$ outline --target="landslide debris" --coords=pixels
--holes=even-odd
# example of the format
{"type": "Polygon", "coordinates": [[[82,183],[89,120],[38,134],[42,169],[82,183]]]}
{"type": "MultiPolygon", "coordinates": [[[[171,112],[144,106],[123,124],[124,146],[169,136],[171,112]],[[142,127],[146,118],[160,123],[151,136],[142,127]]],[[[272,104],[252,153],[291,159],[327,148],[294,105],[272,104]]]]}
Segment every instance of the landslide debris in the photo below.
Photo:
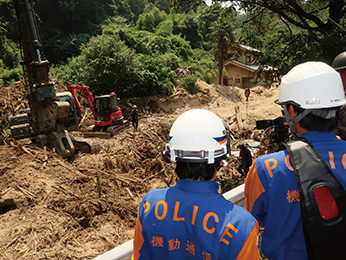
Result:
{"type": "MultiPolygon", "coordinates": [[[[133,238],[138,206],[143,195],[150,190],[174,185],[177,179],[174,173],[174,164],[163,155],[163,150],[168,138],[170,126],[181,113],[193,108],[205,108],[219,114],[229,126],[232,134],[233,151],[237,151],[236,145],[239,141],[250,138],[259,140],[260,132],[254,129],[256,120],[276,118],[281,113],[274,101],[278,95],[278,88],[267,89],[260,87],[253,88],[247,103],[242,89],[212,85],[199,81],[199,92],[193,96],[182,88],[176,88],[170,97],[159,97],[137,98],[122,101],[121,106],[126,119],[130,118],[131,104],[136,104],[140,111],[139,128],[137,132],[131,127],[110,139],[98,139],[102,147],[101,152],[94,154],[78,153],[72,163],[65,161],[52,150],[32,147],[29,139],[15,140],[10,137],[8,116],[28,105],[26,98],[27,91],[22,82],[17,82],[6,88],[0,88],[0,224],[2,228],[0,235],[0,259],[92,259],[133,238]]],[[[218,179],[224,187],[231,183],[238,186],[245,180],[240,178],[236,168],[238,162],[236,156],[232,155],[227,160],[229,164],[218,173],[218,179]]],[[[87,107],[87,102],[80,97],[84,119],[79,131],[71,132],[70,136],[81,136],[84,130],[93,123],[92,115],[87,107]]],[[[60,82],[57,86],[57,92],[66,91],[60,82]]]]}

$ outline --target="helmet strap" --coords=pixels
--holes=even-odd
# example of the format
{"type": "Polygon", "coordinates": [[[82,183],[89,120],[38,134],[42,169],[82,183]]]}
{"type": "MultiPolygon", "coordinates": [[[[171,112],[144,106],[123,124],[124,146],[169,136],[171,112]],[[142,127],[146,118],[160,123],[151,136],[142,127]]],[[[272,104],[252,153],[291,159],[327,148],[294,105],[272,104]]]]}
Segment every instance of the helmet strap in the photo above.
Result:
{"type": "Polygon", "coordinates": [[[288,112],[287,107],[290,104],[286,104],[285,106],[284,104],[284,110],[285,118],[288,124],[289,124],[290,131],[293,135],[294,134],[293,127],[293,125],[299,122],[300,121],[311,112],[311,109],[304,109],[302,113],[298,114],[296,118],[293,120],[292,121],[288,112]]]}

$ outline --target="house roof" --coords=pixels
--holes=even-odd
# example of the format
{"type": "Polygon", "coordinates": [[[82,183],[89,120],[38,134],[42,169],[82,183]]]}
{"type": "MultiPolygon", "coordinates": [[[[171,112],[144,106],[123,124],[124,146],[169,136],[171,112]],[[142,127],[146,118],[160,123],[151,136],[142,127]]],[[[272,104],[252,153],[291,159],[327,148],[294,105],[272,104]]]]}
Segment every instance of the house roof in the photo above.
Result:
{"type": "MultiPolygon", "coordinates": [[[[239,43],[235,42],[237,43],[234,43],[234,45],[230,45],[230,47],[236,46],[248,51],[261,53],[261,51],[259,50],[246,45],[239,43]]],[[[213,49],[211,52],[211,53],[215,53],[217,49],[213,49]]]]}
{"type": "MultiPolygon", "coordinates": [[[[261,65],[251,64],[245,64],[235,60],[231,60],[225,63],[224,62],[224,67],[225,67],[230,64],[232,64],[236,66],[241,67],[248,70],[253,72],[257,71],[260,66],[261,65]]],[[[262,69],[265,71],[269,70],[268,71],[273,69],[273,67],[271,66],[267,66],[262,69]]],[[[274,70],[276,70],[275,67],[274,70]]]]}
{"type": "Polygon", "coordinates": [[[230,64],[232,64],[236,66],[244,68],[253,72],[255,72],[259,67],[259,65],[253,64],[245,64],[235,60],[231,60],[227,62],[224,65],[225,67],[230,64]]]}
{"type": "Polygon", "coordinates": [[[259,50],[246,45],[238,43],[235,44],[240,47],[249,51],[256,52],[260,52],[258,53],[262,52],[259,50]]]}

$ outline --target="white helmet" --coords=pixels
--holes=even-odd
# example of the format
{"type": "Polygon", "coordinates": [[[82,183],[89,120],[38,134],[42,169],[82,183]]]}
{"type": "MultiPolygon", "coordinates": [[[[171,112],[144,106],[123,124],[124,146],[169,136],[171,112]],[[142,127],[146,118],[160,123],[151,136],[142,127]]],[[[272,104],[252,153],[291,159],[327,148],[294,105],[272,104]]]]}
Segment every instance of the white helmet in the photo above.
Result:
{"type": "Polygon", "coordinates": [[[282,79],[280,90],[279,98],[278,102],[281,104],[291,103],[295,104],[304,109],[316,109],[338,107],[345,105],[345,95],[341,78],[338,72],[328,65],[322,62],[307,62],[296,66],[289,71],[282,79]]]}
{"type": "Polygon", "coordinates": [[[328,65],[322,62],[307,62],[296,66],[289,71],[282,79],[280,90],[278,103],[284,105],[285,117],[292,133],[293,133],[293,125],[297,123],[310,113],[320,117],[328,119],[336,115],[338,108],[346,104],[344,90],[340,74],[328,65]],[[293,120],[291,120],[285,104],[293,104],[305,109],[293,120]]]}
{"type": "Polygon", "coordinates": [[[222,159],[229,156],[231,146],[230,144],[228,127],[223,119],[214,113],[203,109],[192,109],[180,115],[172,125],[169,136],[169,142],[165,148],[165,154],[170,157],[172,161],[201,162],[206,162],[210,164],[214,163],[215,159],[222,159]]]}

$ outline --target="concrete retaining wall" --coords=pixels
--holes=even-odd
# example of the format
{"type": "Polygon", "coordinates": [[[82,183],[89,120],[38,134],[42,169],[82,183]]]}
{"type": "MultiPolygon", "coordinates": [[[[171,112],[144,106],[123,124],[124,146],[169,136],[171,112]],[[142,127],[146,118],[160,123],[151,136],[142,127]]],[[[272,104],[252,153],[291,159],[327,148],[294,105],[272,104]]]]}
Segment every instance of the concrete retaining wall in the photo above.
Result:
{"type": "MultiPolygon", "coordinates": [[[[133,249],[133,240],[131,240],[127,242],[101,255],[93,259],[96,260],[130,260],[132,255],[133,249]]],[[[244,208],[245,208],[244,183],[236,188],[223,194],[224,197],[228,200],[244,208]]]]}

